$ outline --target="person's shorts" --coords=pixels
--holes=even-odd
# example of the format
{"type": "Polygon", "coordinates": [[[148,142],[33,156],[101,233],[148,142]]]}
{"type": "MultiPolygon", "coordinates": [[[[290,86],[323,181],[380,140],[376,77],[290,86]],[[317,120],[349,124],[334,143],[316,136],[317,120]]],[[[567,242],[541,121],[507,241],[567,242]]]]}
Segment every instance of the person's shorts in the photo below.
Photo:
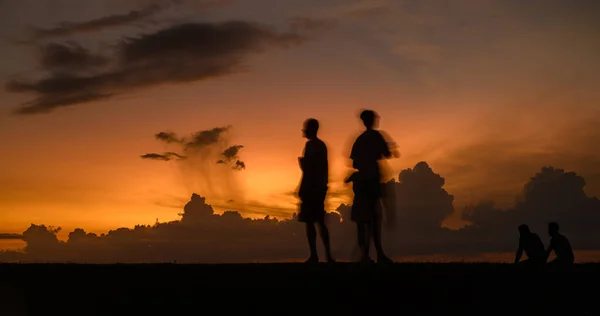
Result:
{"type": "Polygon", "coordinates": [[[378,219],[381,214],[381,199],[382,195],[381,188],[381,183],[376,179],[369,181],[361,181],[355,182],[353,187],[354,191],[354,197],[351,214],[351,220],[355,222],[370,222],[378,219]]]}
{"type": "Polygon", "coordinates": [[[298,216],[298,220],[301,222],[311,223],[318,222],[323,222],[326,214],[325,207],[325,202],[326,192],[318,192],[314,193],[308,194],[307,195],[300,204],[300,208],[298,216]]]}
{"type": "Polygon", "coordinates": [[[372,199],[354,199],[352,207],[351,216],[351,220],[355,222],[362,222],[366,223],[378,220],[381,214],[381,202],[379,198],[372,199]]]}

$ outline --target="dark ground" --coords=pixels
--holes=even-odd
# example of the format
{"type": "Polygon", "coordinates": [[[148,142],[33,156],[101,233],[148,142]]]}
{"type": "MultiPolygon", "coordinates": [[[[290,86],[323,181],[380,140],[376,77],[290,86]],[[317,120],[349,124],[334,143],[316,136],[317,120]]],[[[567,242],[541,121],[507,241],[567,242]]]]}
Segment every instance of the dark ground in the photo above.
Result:
{"type": "Polygon", "coordinates": [[[213,315],[217,314],[302,315],[307,314],[328,315],[443,315],[600,315],[600,264],[576,264],[571,271],[528,271],[518,266],[503,264],[438,264],[428,263],[380,265],[365,266],[351,263],[340,263],[334,266],[324,264],[314,267],[297,264],[194,265],[172,264],[120,265],[30,264],[0,264],[0,316],[23,315],[213,315]]]}

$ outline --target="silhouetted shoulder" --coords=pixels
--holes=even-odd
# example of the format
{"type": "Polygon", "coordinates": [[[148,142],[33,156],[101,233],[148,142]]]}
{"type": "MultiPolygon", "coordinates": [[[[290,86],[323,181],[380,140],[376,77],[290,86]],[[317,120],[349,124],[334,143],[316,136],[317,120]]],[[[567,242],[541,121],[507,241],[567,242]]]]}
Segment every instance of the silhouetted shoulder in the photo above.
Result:
{"type": "Polygon", "coordinates": [[[350,158],[353,159],[363,156],[365,156],[361,158],[369,159],[373,159],[377,160],[384,156],[386,157],[390,155],[390,151],[386,142],[383,136],[379,131],[375,130],[367,130],[358,136],[352,147],[350,158]]]}
{"type": "Polygon", "coordinates": [[[307,141],[305,149],[305,156],[320,156],[327,155],[327,147],[325,143],[322,140],[318,139],[314,139],[307,141]]]}

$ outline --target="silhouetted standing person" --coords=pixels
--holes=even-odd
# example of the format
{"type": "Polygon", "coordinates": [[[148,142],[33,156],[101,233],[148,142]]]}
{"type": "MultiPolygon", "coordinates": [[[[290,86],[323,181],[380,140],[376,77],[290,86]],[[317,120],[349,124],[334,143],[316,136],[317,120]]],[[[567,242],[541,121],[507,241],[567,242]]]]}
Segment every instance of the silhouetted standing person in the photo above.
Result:
{"type": "Polygon", "coordinates": [[[353,167],[358,170],[345,182],[353,182],[354,198],[351,217],[357,224],[358,240],[362,255],[361,262],[371,262],[369,255],[369,246],[372,237],[377,253],[378,262],[392,262],[383,251],[381,239],[381,218],[382,206],[381,202],[382,194],[381,172],[379,165],[379,159],[390,158],[392,154],[387,143],[381,133],[375,129],[377,125],[377,114],[371,110],[366,110],[361,113],[360,117],[366,129],[356,140],[353,145],[350,157],[353,162],[353,167]]]}
{"type": "Polygon", "coordinates": [[[526,224],[523,224],[518,227],[519,234],[520,232],[519,244],[514,263],[541,265],[546,262],[546,255],[544,246],[542,241],[540,237],[536,234],[531,232],[529,228],[526,224]],[[528,258],[528,259],[521,261],[520,260],[524,251],[528,258]]]}
{"type": "Polygon", "coordinates": [[[549,263],[553,265],[568,266],[574,264],[574,254],[570,243],[567,238],[563,235],[559,233],[559,226],[556,222],[552,222],[548,224],[548,232],[551,237],[549,248],[547,249],[546,256],[548,258],[553,250],[557,258],[549,263]]]}
{"type": "Polygon", "coordinates": [[[319,262],[316,245],[316,237],[317,233],[315,223],[320,227],[320,234],[325,247],[328,262],[334,262],[331,255],[329,233],[325,223],[325,200],[328,187],[328,159],[327,148],[324,142],[317,137],[317,133],[320,125],[316,119],[311,118],[304,122],[303,134],[308,140],[305,145],[303,157],[299,158],[300,167],[303,173],[298,195],[301,201],[300,210],[298,217],[299,221],[306,223],[306,230],[310,251],[310,257],[306,263],[314,263],[319,262]]]}

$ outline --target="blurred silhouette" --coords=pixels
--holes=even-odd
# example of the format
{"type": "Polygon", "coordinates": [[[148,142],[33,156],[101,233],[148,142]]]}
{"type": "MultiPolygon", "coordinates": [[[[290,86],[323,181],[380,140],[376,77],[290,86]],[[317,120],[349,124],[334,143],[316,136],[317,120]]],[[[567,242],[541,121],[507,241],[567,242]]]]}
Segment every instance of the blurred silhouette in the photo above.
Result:
{"type": "Polygon", "coordinates": [[[316,245],[316,237],[317,233],[315,223],[320,227],[320,234],[326,250],[327,261],[331,263],[334,262],[331,254],[329,232],[325,223],[325,200],[328,188],[328,165],[327,148],[324,142],[317,137],[317,133],[320,125],[316,119],[311,118],[305,121],[303,131],[303,136],[308,139],[305,146],[303,157],[299,157],[299,162],[302,173],[302,178],[298,194],[301,201],[298,217],[298,221],[306,223],[306,232],[310,249],[310,256],[306,263],[314,263],[319,262],[316,245]]]}
{"type": "Polygon", "coordinates": [[[359,170],[346,179],[346,183],[353,182],[354,199],[352,207],[351,219],[357,224],[358,242],[361,252],[361,262],[372,262],[369,255],[369,245],[372,237],[377,253],[377,262],[392,262],[384,253],[381,240],[381,221],[383,189],[379,160],[393,156],[384,137],[376,130],[378,117],[373,110],[365,110],[359,115],[366,129],[356,140],[353,145],[350,156],[353,162],[353,168],[359,170]]]}
{"type": "Polygon", "coordinates": [[[542,241],[540,237],[536,234],[531,232],[529,227],[525,224],[521,224],[518,228],[520,234],[519,243],[519,247],[517,251],[514,263],[533,265],[541,265],[546,262],[546,258],[545,249],[542,241]],[[528,258],[528,259],[521,261],[520,260],[524,251],[528,258]]]}
{"type": "Polygon", "coordinates": [[[557,266],[571,266],[574,262],[574,254],[572,248],[568,239],[563,235],[559,233],[559,226],[557,222],[552,222],[548,224],[548,232],[551,237],[550,244],[548,249],[546,253],[546,257],[550,257],[549,256],[553,250],[555,254],[556,259],[548,263],[557,266]]]}

